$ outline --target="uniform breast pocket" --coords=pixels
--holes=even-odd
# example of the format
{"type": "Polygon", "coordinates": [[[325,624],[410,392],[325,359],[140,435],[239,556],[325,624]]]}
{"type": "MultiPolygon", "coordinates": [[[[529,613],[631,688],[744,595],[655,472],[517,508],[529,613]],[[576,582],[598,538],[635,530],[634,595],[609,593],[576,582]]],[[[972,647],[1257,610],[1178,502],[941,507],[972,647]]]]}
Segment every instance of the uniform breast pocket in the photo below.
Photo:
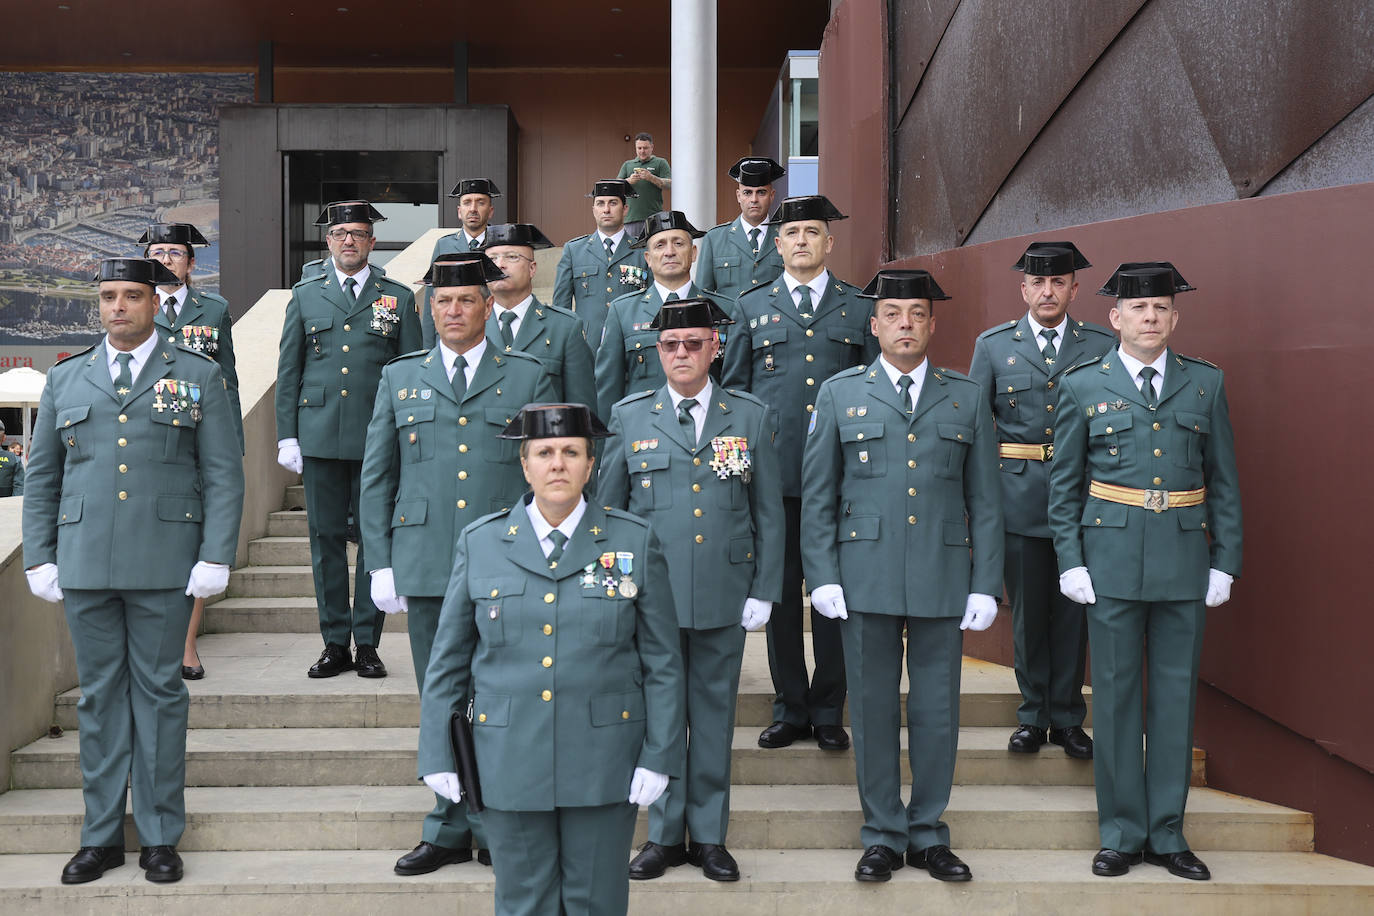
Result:
{"type": "Polygon", "coordinates": [[[752,340],[755,372],[772,373],[780,373],[785,370],[786,360],[784,351],[787,338],[787,328],[769,323],[766,327],[762,324],[769,317],[765,315],[760,321],[759,327],[752,331],[752,340]]]}
{"type": "Polygon", "coordinates": [[[520,641],[520,606],[525,585],[522,579],[490,579],[474,578],[470,586],[470,599],[474,602],[476,622],[480,640],[491,646],[512,645],[520,641]]]}
{"type": "Polygon", "coordinates": [[[859,478],[869,478],[880,477],[885,474],[885,456],[883,450],[884,426],[879,422],[842,424],[839,428],[839,434],[845,459],[845,471],[848,476],[859,478]]]}
{"type": "Polygon", "coordinates": [[[562,391],[562,384],[561,380],[564,372],[564,365],[563,360],[552,353],[552,343],[550,339],[546,339],[542,348],[542,352],[538,354],[542,365],[548,375],[553,379],[556,390],[562,391]]]}
{"type": "Polygon", "coordinates": [[[504,431],[514,417],[515,409],[503,407],[489,407],[484,409],[483,413],[486,424],[486,429],[491,441],[487,443],[484,449],[488,461],[492,463],[509,464],[519,464],[519,441],[496,438],[498,434],[504,431]]]}
{"type": "Polygon", "coordinates": [[[645,451],[631,454],[626,460],[630,484],[631,512],[637,508],[650,509],[666,509],[672,505],[672,496],[669,478],[670,454],[658,451],[645,451]]]}
{"type": "Polygon", "coordinates": [[[601,588],[600,577],[604,575],[604,571],[597,569],[599,578],[596,587],[583,591],[581,614],[582,637],[585,644],[605,647],[616,646],[628,641],[633,632],[634,601],[621,598],[618,587],[614,589],[601,588]],[[613,591],[615,595],[608,595],[606,591],[613,591]]]}
{"type": "Polygon", "coordinates": [[[634,332],[627,334],[625,338],[626,364],[632,377],[643,367],[643,370],[652,370],[657,367],[659,363],[656,347],[658,332],[634,332]]]}
{"type": "Polygon", "coordinates": [[[154,408],[151,414],[155,429],[160,428],[164,429],[164,461],[175,461],[179,458],[188,456],[193,452],[198,422],[191,415],[190,411],[180,410],[172,411],[166,410],[159,412],[154,408]]]}
{"type": "Polygon", "coordinates": [[[56,413],[55,424],[58,435],[65,448],[68,462],[75,463],[87,460],[91,457],[89,425],[88,424],[90,405],[81,405],[61,409],[56,413]]]}
{"type": "Polygon", "coordinates": [[[713,257],[712,266],[717,288],[728,286],[737,283],[741,265],[741,257],[713,257]]]}
{"type": "Polygon", "coordinates": [[[589,292],[595,287],[599,286],[601,275],[605,269],[602,265],[582,265],[574,269],[574,279],[577,289],[583,293],[589,292]]]}
{"type": "Polygon", "coordinates": [[[434,457],[435,441],[435,407],[432,403],[409,406],[405,404],[397,404],[395,418],[399,450],[403,465],[429,460],[434,457]]]}
{"type": "Polygon", "coordinates": [[[974,435],[972,427],[954,423],[938,423],[936,426],[941,445],[941,455],[936,464],[935,475],[949,479],[961,479],[965,463],[974,435]]]}
{"type": "Polygon", "coordinates": [[[839,357],[833,366],[836,370],[862,363],[863,329],[860,327],[853,327],[840,326],[828,328],[827,336],[839,357]]]}
{"type": "Polygon", "coordinates": [[[1210,423],[1207,415],[1198,413],[1180,411],[1174,414],[1177,428],[1176,443],[1172,449],[1175,465],[1198,469],[1202,467],[1210,430],[1210,423]]]}
{"type": "Polygon", "coordinates": [[[995,416],[1000,421],[1014,420],[1019,421],[1029,418],[1030,412],[1030,404],[1028,398],[1032,384],[1031,373],[1009,373],[996,376],[994,389],[995,393],[995,416]]]}
{"type": "Polygon", "coordinates": [[[1124,433],[1132,428],[1133,416],[1127,412],[1113,412],[1108,414],[1095,416],[1089,423],[1089,446],[1091,463],[1101,467],[1118,467],[1129,459],[1127,444],[1128,437],[1124,433]]]}
{"type": "Polygon", "coordinates": [[[333,315],[302,315],[302,325],[305,337],[307,352],[321,355],[328,350],[332,342],[332,332],[334,320],[333,315]]]}

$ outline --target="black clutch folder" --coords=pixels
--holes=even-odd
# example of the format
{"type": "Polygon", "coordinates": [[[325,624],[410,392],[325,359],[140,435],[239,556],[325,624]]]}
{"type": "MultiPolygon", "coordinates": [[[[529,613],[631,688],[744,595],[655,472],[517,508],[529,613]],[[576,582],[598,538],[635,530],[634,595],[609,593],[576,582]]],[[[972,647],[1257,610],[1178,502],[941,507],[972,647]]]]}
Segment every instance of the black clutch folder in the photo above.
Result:
{"type": "Polygon", "coordinates": [[[461,711],[453,713],[450,724],[451,740],[457,774],[462,788],[464,801],[471,812],[479,813],[484,809],[470,718],[461,711]]]}

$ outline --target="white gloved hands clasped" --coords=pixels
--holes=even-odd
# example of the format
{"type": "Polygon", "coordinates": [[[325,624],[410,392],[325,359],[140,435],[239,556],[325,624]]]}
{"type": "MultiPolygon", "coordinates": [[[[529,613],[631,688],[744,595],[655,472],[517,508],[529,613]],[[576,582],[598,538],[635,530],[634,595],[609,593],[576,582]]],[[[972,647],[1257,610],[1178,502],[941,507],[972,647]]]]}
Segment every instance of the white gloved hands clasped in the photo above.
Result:
{"type": "Polygon", "coordinates": [[[436,794],[447,799],[455,804],[461,802],[463,793],[458,775],[454,772],[441,772],[425,775],[422,780],[436,794]]]}
{"type": "Polygon", "coordinates": [[[628,797],[629,803],[641,806],[650,806],[662,795],[668,785],[669,777],[665,775],[637,766],[634,771],[628,797]]]}
{"type": "Polygon", "coordinates": [[[185,594],[197,598],[207,598],[224,592],[228,585],[230,570],[228,565],[203,561],[198,561],[191,570],[185,594]]]}
{"type": "Polygon", "coordinates": [[[750,597],[745,601],[741,616],[741,626],[747,631],[757,631],[763,629],[771,618],[772,602],[750,597]]]}
{"type": "Polygon", "coordinates": [[[303,459],[298,440],[294,438],[290,438],[279,441],[279,449],[277,459],[278,464],[286,470],[299,474],[303,472],[303,459]]]}
{"type": "Polygon", "coordinates": [[[394,582],[394,572],[392,567],[387,567],[371,571],[370,590],[370,596],[375,605],[387,615],[408,611],[408,603],[406,597],[397,595],[394,582]]]}
{"type": "Polygon", "coordinates": [[[58,567],[52,563],[44,563],[26,571],[26,576],[30,590],[35,596],[45,601],[54,603],[61,602],[64,596],[59,584],[58,567]]]}
{"type": "Polygon", "coordinates": [[[1205,601],[1205,605],[1210,608],[1217,607],[1227,602],[1230,598],[1231,588],[1234,578],[1229,574],[1214,568],[1209,570],[1209,578],[1205,601]]]}
{"type": "Polygon", "coordinates": [[[1080,566],[1066,570],[1059,577],[1061,594],[1078,603],[1087,605],[1094,604],[1096,599],[1090,575],[1086,567],[1080,566]]]}
{"type": "Polygon", "coordinates": [[[967,598],[965,612],[960,625],[960,630],[985,631],[994,623],[998,612],[996,599],[989,595],[976,593],[970,593],[967,598]]]}
{"type": "Polygon", "coordinates": [[[847,619],[847,607],[842,587],[838,584],[824,584],[813,589],[811,593],[811,602],[813,607],[823,616],[830,619],[847,619]]]}

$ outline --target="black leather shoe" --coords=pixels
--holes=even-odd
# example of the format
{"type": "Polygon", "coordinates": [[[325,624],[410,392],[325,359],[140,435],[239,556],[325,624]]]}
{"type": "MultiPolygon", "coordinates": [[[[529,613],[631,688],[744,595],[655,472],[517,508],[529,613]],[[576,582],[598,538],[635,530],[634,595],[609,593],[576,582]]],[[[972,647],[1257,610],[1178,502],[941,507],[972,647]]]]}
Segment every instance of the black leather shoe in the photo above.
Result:
{"type": "Polygon", "coordinates": [[[811,736],[811,726],[798,726],[785,722],[779,721],[773,723],[761,732],[758,739],[758,743],[760,747],[773,749],[787,747],[799,739],[811,736]]]}
{"type": "Polygon", "coordinates": [[[673,867],[688,863],[686,844],[663,845],[647,841],[629,864],[629,878],[637,880],[655,879],[664,875],[668,867],[673,867]]]}
{"type": "Polygon", "coordinates": [[[422,841],[410,852],[398,859],[394,867],[394,872],[399,875],[408,876],[428,874],[447,864],[457,864],[469,862],[474,857],[471,848],[449,848],[422,841]]]}
{"type": "Polygon", "coordinates": [[[1189,850],[1179,852],[1159,854],[1148,851],[1144,852],[1144,861],[1153,865],[1164,867],[1173,875],[1184,878],[1201,881],[1210,880],[1211,876],[1209,869],[1200,859],[1189,850]]]}
{"type": "Polygon", "coordinates": [[[205,678],[205,671],[202,665],[198,664],[194,666],[189,666],[183,665],[181,668],[181,677],[185,680],[197,680],[205,678]]]}
{"type": "Polygon", "coordinates": [[[354,666],[357,676],[367,678],[383,678],[387,676],[387,670],[384,664],[380,659],[374,647],[361,645],[356,647],[356,653],[354,666]]]}
{"type": "Polygon", "coordinates": [[[813,729],[818,745],[821,749],[834,751],[845,750],[850,747],[850,739],[842,726],[834,725],[815,725],[813,729]]]}
{"type": "Polygon", "coordinates": [[[1008,750],[1017,753],[1036,753],[1046,741],[1046,729],[1021,723],[1013,733],[1008,743],[1008,750]]]}
{"type": "Polygon", "coordinates": [[[312,678],[324,678],[331,677],[352,669],[353,665],[347,646],[332,643],[326,645],[319,659],[308,671],[308,676],[312,678]]]}
{"type": "Polygon", "coordinates": [[[110,847],[86,846],[81,848],[65,865],[61,874],[61,884],[81,884],[98,879],[108,870],[122,866],[126,862],[123,848],[118,846],[110,847]]]}
{"type": "Polygon", "coordinates": [[[884,882],[891,879],[892,872],[903,867],[903,859],[901,855],[890,848],[882,845],[874,845],[866,848],[855,869],[855,879],[862,882],[884,882]]]}
{"type": "Polygon", "coordinates": [[[1143,860],[1143,853],[1126,853],[1103,847],[1094,857],[1092,865],[1092,871],[1094,875],[1105,877],[1116,877],[1126,875],[1129,871],[1132,865],[1140,864],[1143,860]]]}
{"type": "Polygon", "coordinates": [[[491,855],[489,849],[483,848],[478,848],[476,852],[476,858],[479,864],[490,868],[492,865],[491,855]]]}
{"type": "Polygon", "coordinates": [[[738,881],[740,877],[738,866],[734,858],[722,844],[700,844],[693,842],[688,847],[687,858],[691,865],[700,867],[705,877],[715,881],[728,882],[738,881]]]}
{"type": "Polygon", "coordinates": [[[972,880],[971,869],[946,845],[935,845],[919,851],[908,850],[906,860],[909,865],[927,870],[931,876],[943,881],[963,882],[972,880]]]}
{"type": "Polygon", "coordinates": [[[1077,759],[1093,759],[1093,742],[1081,726],[1072,726],[1064,729],[1050,728],[1048,732],[1048,741],[1064,748],[1067,755],[1077,759]]]}
{"type": "Polygon", "coordinates": [[[175,883],[183,878],[183,863],[174,846],[161,845],[141,848],[138,867],[145,869],[145,876],[148,881],[156,883],[175,883]]]}

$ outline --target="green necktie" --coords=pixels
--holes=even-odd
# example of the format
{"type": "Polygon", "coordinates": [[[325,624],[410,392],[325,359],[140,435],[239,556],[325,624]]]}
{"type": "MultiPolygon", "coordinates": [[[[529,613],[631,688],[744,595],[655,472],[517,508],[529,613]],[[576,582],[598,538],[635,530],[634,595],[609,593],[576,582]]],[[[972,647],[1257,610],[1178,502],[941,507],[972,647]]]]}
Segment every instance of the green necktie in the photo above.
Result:
{"type": "Polygon", "coordinates": [[[168,321],[169,325],[174,325],[176,320],[177,312],[177,298],[174,296],[170,296],[165,303],[165,314],[168,321]]]}
{"type": "Polygon", "coordinates": [[[456,400],[461,403],[465,394],[466,388],[465,368],[467,364],[465,358],[460,355],[454,360],[454,370],[451,382],[454,395],[456,400]]]}
{"type": "Polygon", "coordinates": [[[906,413],[911,414],[915,408],[911,398],[910,389],[914,382],[911,376],[907,375],[902,375],[898,382],[898,386],[900,390],[902,398],[906,405],[906,413]]]}
{"type": "Polygon", "coordinates": [[[1148,407],[1152,408],[1156,407],[1156,398],[1153,383],[1153,379],[1158,373],[1153,367],[1147,366],[1140,370],[1140,391],[1142,396],[1145,400],[1148,407]]]}
{"type": "Polygon", "coordinates": [[[696,446],[697,437],[695,421],[690,411],[699,403],[694,399],[688,398],[679,402],[678,409],[678,419],[683,429],[684,435],[689,446],[696,446]]]}
{"type": "Polygon", "coordinates": [[[612,239],[606,238],[604,241],[608,261],[612,260],[614,256],[614,251],[615,245],[612,239]]]}
{"type": "Polygon", "coordinates": [[[476,251],[481,248],[482,242],[477,238],[469,238],[468,243],[468,251],[476,251]]]}
{"type": "Polygon", "coordinates": [[[512,326],[517,314],[512,310],[504,310],[498,319],[500,326],[500,332],[505,345],[508,351],[513,348],[513,333],[512,326]]]}
{"type": "Polygon", "coordinates": [[[555,568],[564,551],[568,537],[558,529],[554,529],[548,534],[548,538],[554,545],[547,558],[550,564],[550,568],[555,568]]]}
{"type": "Polygon", "coordinates": [[[344,289],[346,296],[350,303],[356,303],[356,293],[357,281],[352,277],[348,277],[344,282],[344,289]]]}
{"type": "Polygon", "coordinates": [[[757,228],[750,229],[748,233],[753,252],[757,256],[759,252],[761,229],[757,228]]]}
{"type": "Polygon", "coordinates": [[[680,298],[676,292],[670,292],[667,297],[664,298],[665,303],[668,302],[679,300],[680,298]]]}
{"type": "Polygon", "coordinates": [[[812,292],[809,286],[805,285],[800,285],[796,288],[799,295],[799,300],[797,304],[798,311],[805,314],[810,312],[812,307],[812,292]]]}
{"type": "Polygon", "coordinates": [[[114,380],[114,386],[117,394],[122,398],[126,397],[131,390],[133,381],[130,366],[131,354],[126,352],[116,354],[116,360],[118,364],[118,372],[114,380]]]}
{"type": "Polygon", "coordinates": [[[1039,335],[1044,339],[1045,344],[1041,351],[1047,366],[1050,366],[1054,364],[1057,353],[1054,342],[1059,333],[1055,330],[1051,329],[1043,329],[1039,335]]]}

